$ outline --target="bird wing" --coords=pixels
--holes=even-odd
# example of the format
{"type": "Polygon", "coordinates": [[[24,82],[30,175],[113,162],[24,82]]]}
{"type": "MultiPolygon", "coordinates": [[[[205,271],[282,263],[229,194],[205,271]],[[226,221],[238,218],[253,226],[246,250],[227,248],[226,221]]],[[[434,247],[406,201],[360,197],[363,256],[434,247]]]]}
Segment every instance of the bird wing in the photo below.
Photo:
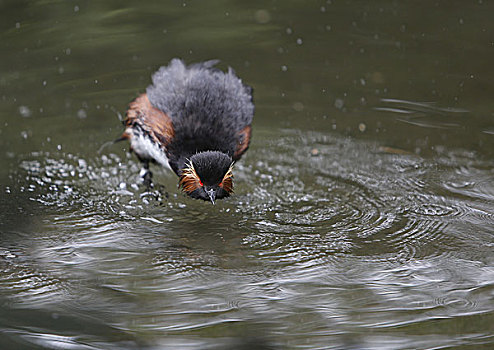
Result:
{"type": "Polygon", "coordinates": [[[171,118],[165,113],[158,109],[152,106],[146,94],[142,94],[129,104],[129,108],[126,116],[125,123],[126,129],[122,137],[129,139],[133,136],[133,129],[139,128],[144,132],[155,142],[165,148],[174,137],[174,131],[171,118]]]}
{"type": "Polygon", "coordinates": [[[244,153],[246,152],[249,146],[252,132],[252,129],[250,125],[248,125],[241,130],[237,133],[237,137],[238,141],[236,149],[232,158],[235,161],[239,160],[243,154],[244,153]]]}

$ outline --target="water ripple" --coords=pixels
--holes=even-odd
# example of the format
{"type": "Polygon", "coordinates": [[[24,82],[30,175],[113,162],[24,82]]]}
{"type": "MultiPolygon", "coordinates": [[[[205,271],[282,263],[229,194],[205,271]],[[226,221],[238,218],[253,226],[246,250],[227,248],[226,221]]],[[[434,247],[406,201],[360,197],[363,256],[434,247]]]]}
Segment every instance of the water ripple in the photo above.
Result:
{"type": "Polygon", "coordinates": [[[493,238],[492,164],[465,153],[443,153],[434,160],[408,154],[380,152],[380,145],[360,142],[325,134],[285,130],[277,140],[258,134],[260,142],[271,150],[245,159],[236,166],[237,194],[212,206],[188,199],[176,191],[176,177],[156,175],[157,183],[167,188],[149,198],[141,198],[142,189],[134,185],[139,169],[135,161],[111,154],[88,159],[72,154],[31,154],[22,161],[16,175],[18,190],[44,209],[43,216],[21,249],[11,249],[8,240],[1,250],[0,261],[6,272],[0,282],[15,300],[22,300],[28,305],[42,305],[54,301],[73,309],[95,314],[100,310],[113,310],[99,316],[125,335],[145,333],[157,338],[164,332],[176,334],[204,334],[215,329],[233,327],[248,320],[269,319],[272,332],[300,329],[300,319],[308,319],[301,334],[323,335],[318,329],[333,328],[335,334],[351,329],[385,330],[397,327],[408,330],[419,324],[492,312],[492,257],[493,238]]]}
{"type": "Polygon", "coordinates": [[[459,128],[462,124],[462,120],[469,111],[464,109],[451,107],[438,107],[435,103],[410,101],[397,99],[381,99],[382,106],[374,108],[375,110],[385,112],[391,113],[401,116],[396,119],[407,124],[423,127],[444,129],[447,128],[459,128]]]}

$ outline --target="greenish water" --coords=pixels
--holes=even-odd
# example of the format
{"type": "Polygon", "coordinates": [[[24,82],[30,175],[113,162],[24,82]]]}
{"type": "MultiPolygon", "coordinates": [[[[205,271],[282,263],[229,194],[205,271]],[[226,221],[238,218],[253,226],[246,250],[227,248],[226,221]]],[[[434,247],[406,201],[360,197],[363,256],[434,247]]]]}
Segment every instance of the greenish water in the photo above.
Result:
{"type": "Polygon", "coordinates": [[[491,349],[494,345],[494,55],[494,4],[489,1],[331,1],[145,1],[0,1],[0,349],[491,349]],[[213,58],[222,59],[221,68],[232,66],[243,80],[254,88],[256,108],[251,147],[235,169],[236,196],[213,205],[188,199],[178,191],[176,175],[155,169],[155,181],[166,188],[167,196],[142,198],[143,189],[136,186],[140,167],[123,142],[97,152],[104,143],[121,135],[119,116],[124,114],[128,103],[148,86],[151,73],[177,56],[190,63],[213,58]]]}

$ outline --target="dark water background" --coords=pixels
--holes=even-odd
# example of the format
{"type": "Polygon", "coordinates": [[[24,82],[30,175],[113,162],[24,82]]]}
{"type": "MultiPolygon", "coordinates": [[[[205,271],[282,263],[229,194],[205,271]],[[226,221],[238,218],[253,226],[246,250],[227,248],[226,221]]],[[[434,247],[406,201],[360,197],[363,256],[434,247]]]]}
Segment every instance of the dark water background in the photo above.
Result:
{"type": "Polygon", "coordinates": [[[0,1],[0,349],[494,349],[494,2],[487,0],[464,1],[69,1],[0,1]],[[155,169],[155,181],[165,187],[169,198],[141,197],[142,189],[135,186],[140,167],[123,142],[98,152],[100,146],[123,131],[117,115],[150,83],[150,74],[175,56],[191,62],[219,57],[222,69],[230,65],[255,91],[256,111],[252,146],[235,170],[236,195],[214,206],[186,198],[178,192],[176,176],[155,169]]]}

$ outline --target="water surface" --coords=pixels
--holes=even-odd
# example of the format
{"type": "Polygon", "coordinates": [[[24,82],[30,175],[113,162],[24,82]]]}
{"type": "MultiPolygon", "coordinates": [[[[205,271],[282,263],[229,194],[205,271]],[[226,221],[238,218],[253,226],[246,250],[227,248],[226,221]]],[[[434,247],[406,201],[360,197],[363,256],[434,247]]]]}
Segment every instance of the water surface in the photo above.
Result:
{"type": "Polygon", "coordinates": [[[1,5],[0,118],[0,344],[3,349],[488,349],[494,347],[494,95],[492,3],[486,2],[311,1],[307,2],[147,2],[139,6],[131,2],[3,1],[1,5]],[[123,142],[98,151],[104,143],[119,136],[126,105],[150,83],[150,74],[175,56],[192,62],[219,57],[222,69],[230,65],[255,91],[256,112],[251,148],[235,168],[236,195],[213,205],[188,199],[179,192],[175,175],[155,168],[156,194],[147,197],[137,184],[139,165],[123,142]]]}

